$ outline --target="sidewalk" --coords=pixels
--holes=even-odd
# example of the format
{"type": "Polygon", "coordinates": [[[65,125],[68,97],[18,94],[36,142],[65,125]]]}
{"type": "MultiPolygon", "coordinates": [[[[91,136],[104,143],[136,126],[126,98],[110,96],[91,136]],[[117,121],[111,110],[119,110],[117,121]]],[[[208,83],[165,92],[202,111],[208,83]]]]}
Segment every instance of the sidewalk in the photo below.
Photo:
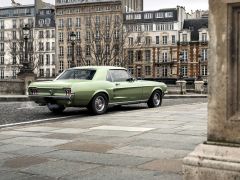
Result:
{"type": "Polygon", "coordinates": [[[195,104],[169,106],[158,108],[149,109],[131,110],[122,112],[108,113],[104,115],[98,116],[79,115],[79,116],[63,120],[0,129],[0,175],[1,179],[33,179],[50,180],[54,179],[65,180],[72,180],[76,179],[87,180],[182,180],[182,159],[189,153],[199,144],[206,140],[207,124],[207,103],[201,103],[195,104]]]}
{"type": "MultiPolygon", "coordinates": [[[[0,102],[14,102],[25,101],[29,101],[29,99],[27,95],[0,95],[0,102]]],[[[182,95],[178,94],[168,94],[164,96],[164,99],[168,99],[185,98],[206,98],[209,96],[206,94],[199,94],[190,93],[182,95]]]]}

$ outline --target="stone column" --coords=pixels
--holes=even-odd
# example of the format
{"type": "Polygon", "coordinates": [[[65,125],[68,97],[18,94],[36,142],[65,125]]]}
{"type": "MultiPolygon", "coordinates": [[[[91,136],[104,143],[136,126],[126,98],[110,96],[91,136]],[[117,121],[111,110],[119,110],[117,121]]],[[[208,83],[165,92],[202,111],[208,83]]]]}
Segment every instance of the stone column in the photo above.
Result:
{"type": "Polygon", "coordinates": [[[18,79],[24,80],[24,91],[25,95],[28,95],[28,87],[30,83],[36,80],[36,75],[33,73],[22,73],[18,75],[18,79]]]}
{"type": "Polygon", "coordinates": [[[195,93],[201,93],[202,94],[204,90],[204,81],[196,81],[194,82],[195,86],[195,93]]]}
{"type": "Polygon", "coordinates": [[[209,70],[210,74],[209,79],[209,88],[208,121],[208,128],[207,141],[199,146],[183,160],[183,171],[185,180],[236,180],[240,179],[240,0],[209,0],[210,9],[209,16],[209,31],[210,35],[209,52],[209,70]]]}
{"type": "Polygon", "coordinates": [[[176,80],[176,84],[180,89],[179,90],[180,94],[186,94],[186,81],[184,80],[178,80],[177,82],[176,80]]]}

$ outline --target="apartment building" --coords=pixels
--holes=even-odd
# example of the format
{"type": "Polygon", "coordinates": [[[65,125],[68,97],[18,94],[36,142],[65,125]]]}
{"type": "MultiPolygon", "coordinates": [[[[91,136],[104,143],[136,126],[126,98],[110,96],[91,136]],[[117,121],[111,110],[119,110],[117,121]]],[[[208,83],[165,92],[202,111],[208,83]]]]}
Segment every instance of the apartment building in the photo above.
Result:
{"type": "Polygon", "coordinates": [[[36,69],[37,69],[36,73],[39,78],[50,78],[55,77],[55,61],[56,63],[55,54],[55,47],[56,49],[55,36],[56,32],[55,31],[55,11],[54,6],[48,5],[36,11],[36,20],[34,32],[35,34],[35,49],[38,63],[36,69]]]}
{"type": "Polygon", "coordinates": [[[33,31],[35,20],[35,9],[34,5],[17,5],[15,6],[0,8],[0,79],[15,79],[19,71],[24,58],[23,53],[24,52],[23,47],[24,42],[22,29],[27,23],[31,29],[28,44],[29,49],[30,53],[29,55],[31,61],[33,58],[32,54],[33,46],[33,31]]]}
{"type": "Polygon", "coordinates": [[[124,23],[128,32],[130,32],[128,39],[128,45],[125,51],[127,51],[128,55],[128,69],[135,77],[139,78],[162,77],[177,77],[178,75],[177,69],[178,49],[177,43],[179,39],[179,32],[183,27],[183,23],[187,16],[186,10],[182,7],[178,6],[177,8],[163,9],[156,11],[147,11],[127,13],[124,14],[124,23]]]}

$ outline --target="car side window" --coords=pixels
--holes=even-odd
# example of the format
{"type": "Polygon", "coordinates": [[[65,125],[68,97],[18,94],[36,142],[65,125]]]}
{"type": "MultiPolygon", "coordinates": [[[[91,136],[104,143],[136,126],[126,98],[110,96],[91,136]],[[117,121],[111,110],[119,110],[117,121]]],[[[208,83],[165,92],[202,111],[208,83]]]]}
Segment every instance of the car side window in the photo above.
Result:
{"type": "Polygon", "coordinates": [[[126,70],[123,70],[120,69],[116,70],[110,70],[110,72],[112,79],[113,82],[120,82],[127,81],[127,79],[131,78],[131,77],[126,70]]]}
{"type": "Polygon", "coordinates": [[[112,82],[113,81],[111,76],[110,71],[108,71],[106,79],[107,81],[112,82]]]}

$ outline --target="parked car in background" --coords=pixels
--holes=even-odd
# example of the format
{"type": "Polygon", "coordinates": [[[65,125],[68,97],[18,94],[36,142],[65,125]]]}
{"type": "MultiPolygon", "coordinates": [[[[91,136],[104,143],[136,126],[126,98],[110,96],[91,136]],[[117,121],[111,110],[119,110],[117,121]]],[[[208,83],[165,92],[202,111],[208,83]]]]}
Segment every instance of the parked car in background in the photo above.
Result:
{"type": "Polygon", "coordinates": [[[34,82],[30,84],[28,90],[30,99],[41,105],[47,105],[50,111],[57,113],[61,113],[66,107],[87,107],[89,111],[97,115],[105,113],[109,106],[122,105],[141,103],[147,103],[148,107],[152,108],[161,106],[163,96],[167,91],[167,87],[164,83],[158,82],[140,80],[136,80],[129,75],[128,71],[124,68],[108,66],[88,66],[84,67],[77,67],[66,70],[58,76],[54,81],[34,82]]]}

